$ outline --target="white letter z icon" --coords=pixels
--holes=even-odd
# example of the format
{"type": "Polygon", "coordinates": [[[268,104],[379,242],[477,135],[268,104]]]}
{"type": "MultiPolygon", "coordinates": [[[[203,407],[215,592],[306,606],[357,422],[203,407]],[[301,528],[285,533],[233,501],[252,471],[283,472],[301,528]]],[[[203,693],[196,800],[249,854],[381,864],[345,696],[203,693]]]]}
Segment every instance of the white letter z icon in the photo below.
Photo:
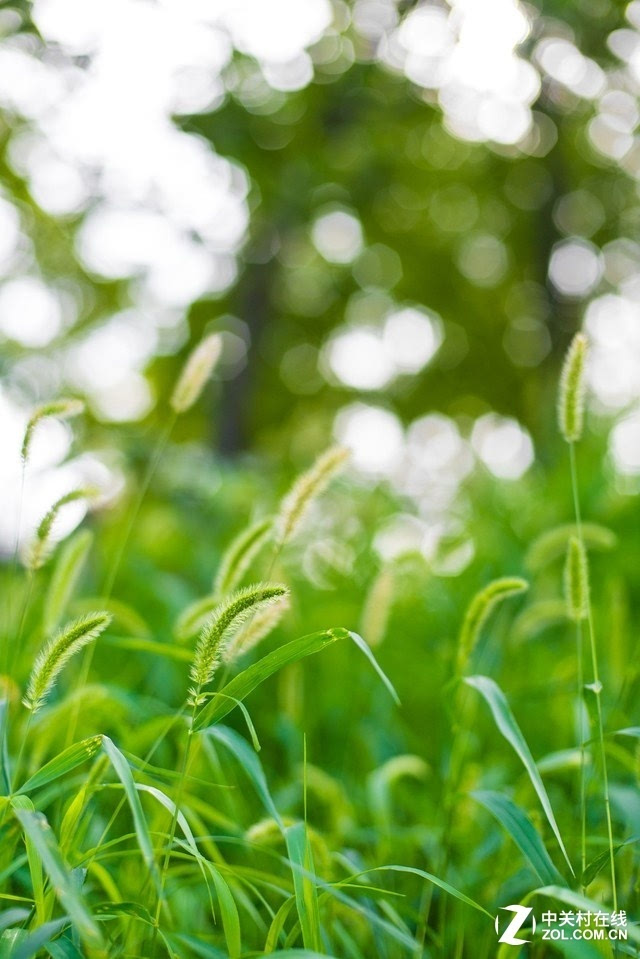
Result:
{"type": "MultiPolygon", "coordinates": [[[[532,908],[526,907],[519,905],[510,905],[502,908],[505,911],[510,911],[516,914],[500,938],[498,942],[513,945],[525,944],[531,940],[517,938],[515,934],[520,930],[532,912],[532,908]]],[[[499,932],[498,921],[499,917],[496,917],[495,924],[497,934],[499,932]]],[[[535,932],[535,920],[533,920],[533,929],[535,932]]]]}

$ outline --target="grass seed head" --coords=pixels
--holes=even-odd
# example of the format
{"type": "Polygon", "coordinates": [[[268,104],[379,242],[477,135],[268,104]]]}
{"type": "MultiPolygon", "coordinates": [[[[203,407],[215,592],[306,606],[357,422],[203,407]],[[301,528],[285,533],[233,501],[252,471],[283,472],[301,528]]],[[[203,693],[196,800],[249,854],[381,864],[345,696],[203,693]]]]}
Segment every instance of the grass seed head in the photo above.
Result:
{"type": "Polygon", "coordinates": [[[28,421],[23,440],[21,451],[22,460],[25,465],[28,460],[32,438],[38,423],[45,418],[54,417],[61,419],[69,419],[82,413],[85,407],[83,401],[76,399],[62,398],[39,406],[33,412],[28,421]]]}
{"type": "Polygon", "coordinates": [[[99,636],[107,627],[111,621],[110,613],[101,611],[89,614],[67,624],[45,644],[36,659],[31,673],[23,702],[25,706],[33,712],[38,710],[50,692],[60,672],[72,656],[99,636]]]}
{"type": "Polygon", "coordinates": [[[232,541],[222,556],[214,581],[214,593],[222,597],[237,588],[252,562],[270,536],[273,525],[273,517],[268,517],[250,525],[240,532],[232,541]]]}
{"type": "Polygon", "coordinates": [[[239,590],[226,600],[218,605],[202,629],[196,647],[190,673],[190,677],[195,687],[191,692],[192,702],[196,703],[201,688],[209,684],[221,662],[224,650],[232,634],[244,623],[251,612],[263,609],[288,594],[288,590],[284,585],[259,584],[239,590]]]}
{"type": "Polygon", "coordinates": [[[396,590],[396,570],[391,566],[386,566],[381,568],[373,581],[365,598],[361,619],[360,630],[363,637],[372,648],[381,644],[385,637],[396,590]]]}
{"type": "Polygon", "coordinates": [[[177,414],[182,414],[191,408],[199,397],[207,381],[211,375],[220,357],[222,350],[222,337],[218,332],[204,337],[190,354],[185,364],[171,396],[170,405],[177,414]]]}
{"type": "Polygon", "coordinates": [[[68,504],[81,500],[95,498],[100,492],[94,488],[81,488],[66,493],[55,502],[43,517],[37,527],[34,540],[28,552],[26,565],[30,570],[34,571],[42,567],[46,561],[51,551],[51,534],[56,520],[61,509],[68,504]]]}
{"type": "Polygon", "coordinates": [[[491,613],[496,606],[509,597],[522,593],[528,589],[528,583],[524,579],[517,577],[505,577],[493,581],[475,595],[466,612],[459,637],[457,662],[458,672],[462,672],[478,641],[482,629],[491,613]]]}
{"type": "Polygon", "coordinates": [[[253,649],[267,636],[274,630],[290,607],[289,596],[284,596],[267,606],[259,610],[232,636],[223,653],[224,662],[231,662],[253,649]]]}
{"type": "Polygon", "coordinates": [[[589,600],[589,582],[588,559],[583,543],[576,537],[571,537],[568,544],[564,575],[564,588],[568,617],[578,623],[587,617],[589,600]]]}
{"type": "Polygon", "coordinates": [[[574,337],[566,355],[561,375],[558,405],[558,418],[560,431],[567,443],[574,443],[580,440],[583,430],[585,394],[584,374],[588,345],[587,337],[582,333],[577,333],[574,337]]]}
{"type": "Polygon", "coordinates": [[[314,500],[324,491],[335,474],[343,467],[350,453],[344,447],[333,446],[320,455],[311,468],[299,477],[283,500],[275,524],[275,539],[277,546],[281,547],[297,533],[314,500]]]}

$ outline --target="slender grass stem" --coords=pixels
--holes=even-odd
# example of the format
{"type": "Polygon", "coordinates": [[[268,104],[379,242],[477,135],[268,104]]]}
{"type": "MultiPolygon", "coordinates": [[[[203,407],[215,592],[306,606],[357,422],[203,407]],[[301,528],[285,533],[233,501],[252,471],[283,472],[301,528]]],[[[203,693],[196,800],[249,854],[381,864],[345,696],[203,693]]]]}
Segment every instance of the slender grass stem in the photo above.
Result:
{"type": "MultiPolygon", "coordinates": [[[[581,833],[581,877],[583,877],[586,869],[586,744],[587,737],[586,733],[583,701],[584,675],[583,632],[580,620],[576,624],[576,638],[578,673],[577,684],[579,718],[580,758],[580,811],[581,833]]],[[[586,895],[586,888],[581,881],[582,891],[586,895]]]]}
{"type": "MultiPolygon", "coordinates": [[[[457,787],[463,766],[468,737],[461,734],[465,727],[465,718],[468,707],[468,702],[462,682],[462,676],[458,673],[455,680],[456,688],[452,713],[453,719],[452,742],[442,790],[441,806],[444,815],[440,835],[440,853],[434,870],[437,876],[443,875],[447,868],[449,860],[449,847],[447,842],[453,823],[455,791],[457,787]]],[[[431,908],[434,888],[433,884],[426,884],[419,910],[419,920],[415,937],[420,945],[414,954],[416,959],[422,955],[431,908]]],[[[442,909],[440,935],[444,943],[444,929],[446,904],[442,899],[442,909]]]]}
{"type": "MultiPolygon", "coordinates": [[[[131,536],[145,497],[171,435],[177,419],[178,414],[174,412],[170,417],[163,432],[159,438],[153,454],[150,459],[140,487],[129,516],[125,530],[108,571],[102,593],[103,600],[108,600],[112,593],[127,545],[131,536]]],[[[93,659],[94,649],[93,644],[84,654],[79,675],[75,688],[76,691],[86,685],[93,659]]],[[[80,707],[80,700],[78,697],[68,728],[66,740],[66,746],[70,745],[73,741],[77,727],[80,707]]]]}
{"type": "MultiPolygon", "coordinates": [[[[615,859],[607,764],[601,699],[602,687],[600,679],[591,598],[587,595],[587,620],[593,679],[594,692],[596,699],[596,704],[598,731],[598,737],[603,778],[605,809],[607,826],[613,903],[613,910],[617,912],[617,886],[615,868],[615,859]]],[[[578,481],[578,474],[574,442],[569,442],[570,468],[573,500],[578,537],[584,549],[578,481]]]]}

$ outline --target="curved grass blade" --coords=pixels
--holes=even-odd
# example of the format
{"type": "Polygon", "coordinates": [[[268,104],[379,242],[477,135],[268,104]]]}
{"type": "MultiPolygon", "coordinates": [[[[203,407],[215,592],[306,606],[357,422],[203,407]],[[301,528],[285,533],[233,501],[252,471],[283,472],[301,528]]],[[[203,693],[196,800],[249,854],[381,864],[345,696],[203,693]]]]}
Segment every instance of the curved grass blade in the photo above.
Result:
{"type": "Polygon", "coordinates": [[[43,766],[17,790],[16,794],[27,793],[42,787],[71,771],[95,755],[100,749],[102,745],[102,736],[94,736],[73,744],[43,766]]]}
{"type": "Polygon", "coordinates": [[[0,700],[0,793],[5,796],[11,792],[10,769],[7,739],[9,704],[8,698],[2,697],[0,700]]]}
{"type": "Polygon", "coordinates": [[[41,925],[22,939],[18,946],[11,953],[11,959],[31,959],[37,955],[42,949],[48,945],[51,941],[65,926],[69,924],[69,917],[65,916],[48,922],[41,925]]]}
{"type": "MultiPolygon", "coordinates": [[[[587,866],[581,877],[581,886],[585,888],[590,885],[601,871],[610,862],[610,850],[606,849],[591,861],[587,866]]],[[[640,837],[632,837],[614,846],[614,856],[623,848],[628,845],[636,843],[640,841],[640,837]]]]}
{"type": "MultiPolygon", "coordinates": [[[[28,863],[37,922],[40,926],[45,923],[48,917],[45,903],[43,865],[36,848],[29,834],[25,832],[24,837],[28,863]]],[[[21,808],[35,813],[35,808],[31,800],[26,797],[20,797],[14,805],[14,809],[21,808]]]]}
{"type": "Polygon", "coordinates": [[[105,753],[109,759],[116,775],[123,787],[132,815],[137,841],[145,863],[155,884],[159,887],[159,878],[155,862],[153,847],[147,823],[142,808],[136,785],[128,761],[108,736],[102,736],[102,743],[105,753]]]}
{"type": "Polygon", "coordinates": [[[306,949],[285,949],[271,953],[272,956],[277,957],[281,957],[281,959],[336,959],[338,958],[325,953],[320,953],[306,949]]]}
{"type": "Polygon", "coordinates": [[[195,721],[193,728],[197,731],[218,722],[234,709],[236,704],[234,700],[243,700],[258,686],[274,673],[286,666],[322,650],[339,640],[347,638],[351,635],[348,630],[341,628],[334,628],[329,630],[316,632],[295,640],[273,651],[241,672],[219,691],[224,695],[218,696],[214,695],[210,702],[202,708],[195,721]]]}
{"type": "Polygon", "coordinates": [[[249,778],[266,810],[283,831],[284,827],[279,813],[271,796],[262,766],[256,754],[236,731],[224,726],[212,726],[201,731],[216,741],[222,743],[242,767],[249,778]]]}
{"type": "Polygon", "coordinates": [[[298,822],[284,829],[288,858],[293,865],[299,867],[292,870],[294,890],[303,943],[307,949],[317,950],[321,949],[321,936],[317,889],[315,882],[307,877],[310,873],[313,877],[315,872],[312,853],[304,822],[298,822]]]}
{"type": "Polygon", "coordinates": [[[562,877],[551,860],[542,840],[529,818],[511,799],[495,791],[473,791],[469,794],[493,815],[500,824],[505,828],[530,864],[541,882],[551,884],[562,882],[562,877]]]}
{"type": "Polygon", "coordinates": [[[66,938],[60,938],[46,944],[45,947],[52,959],[83,959],[82,955],[71,940],[66,938]]]}
{"type": "Polygon", "coordinates": [[[19,907],[12,907],[0,913],[0,932],[14,925],[16,925],[22,922],[30,916],[30,910],[19,907]]]}
{"type": "Polygon", "coordinates": [[[216,867],[208,860],[200,854],[194,835],[183,813],[178,810],[172,800],[164,793],[155,787],[149,785],[136,783],[136,788],[153,796],[172,816],[176,814],[176,819],[185,837],[188,849],[196,859],[206,881],[205,869],[208,871],[213,881],[218,899],[229,959],[239,959],[242,951],[240,920],[234,898],[228,885],[216,867]]]}
{"type": "Polygon", "coordinates": [[[493,680],[485,676],[478,675],[465,678],[464,682],[479,691],[490,708],[497,728],[512,747],[522,762],[541,803],[550,826],[554,834],[572,875],[575,876],[562,839],[546,789],[529,748],[501,689],[493,680]]]}
{"type": "Polygon", "coordinates": [[[379,665],[370,647],[360,635],[350,630],[349,636],[365,656],[371,664],[393,699],[396,705],[400,705],[400,700],[396,691],[393,685],[379,665]]]}
{"type": "Polygon", "coordinates": [[[493,921],[493,916],[486,909],[466,895],[448,883],[432,874],[417,868],[413,867],[398,865],[389,865],[380,867],[367,871],[367,873],[378,871],[390,871],[407,873],[416,875],[427,880],[460,901],[489,917],[493,921]]]}
{"type": "Polygon", "coordinates": [[[90,948],[102,948],[102,937],[67,867],[50,826],[44,815],[27,807],[32,803],[25,797],[17,796],[12,798],[11,805],[25,836],[29,838],[42,863],[43,868],[50,880],[57,897],[77,930],[84,943],[90,948]]]}

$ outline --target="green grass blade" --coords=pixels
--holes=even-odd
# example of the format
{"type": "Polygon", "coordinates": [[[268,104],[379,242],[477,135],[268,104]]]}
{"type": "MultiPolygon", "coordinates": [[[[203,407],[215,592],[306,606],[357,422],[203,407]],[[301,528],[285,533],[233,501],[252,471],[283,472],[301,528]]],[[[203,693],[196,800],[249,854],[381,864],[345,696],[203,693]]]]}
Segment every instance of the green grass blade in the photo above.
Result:
{"type": "Polygon", "coordinates": [[[370,663],[388,691],[396,704],[400,706],[400,700],[394,686],[379,665],[370,647],[360,635],[350,630],[349,636],[364,655],[370,663]]]}
{"type": "Polygon", "coordinates": [[[239,959],[242,951],[241,926],[237,907],[229,886],[220,873],[211,862],[206,861],[206,865],[213,880],[218,900],[227,947],[230,959],[239,959]]]}
{"type": "Polygon", "coordinates": [[[9,712],[9,702],[7,698],[2,697],[0,700],[0,790],[2,795],[7,795],[11,792],[10,769],[7,741],[8,718],[9,712]]]}
{"type": "Polygon", "coordinates": [[[19,907],[12,907],[0,913],[0,933],[12,926],[17,925],[29,917],[30,913],[30,910],[19,907]]]}
{"type": "Polygon", "coordinates": [[[509,798],[497,792],[480,790],[469,793],[473,798],[491,813],[510,835],[533,869],[541,882],[551,884],[562,883],[562,877],[551,860],[542,840],[528,816],[509,798]]]}
{"type": "Polygon", "coordinates": [[[202,730],[203,734],[224,745],[242,767],[249,778],[265,808],[282,830],[283,824],[279,813],[271,796],[264,771],[258,757],[245,740],[238,733],[231,729],[223,726],[216,726],[202,730]]]}
{"type": "Polygon", "coordinates": [[[45,947],[52,959],[83,959],[82,955],[71,940],[66,938],[60,938],[46,944],[45,947]]]}
{"type": "Polygon", "coordinates": [[[70,872],[67,867],[50,826],[43,814],[24,807],[30,802],[26,797],[14,797],[11,801],[13,811],[21,826],[24,834],[30,840],[42,863],[43,868],[50,880],[57,897],[86,945],[91,948],[100,948],[102,944],[102,937],[70,872]]]}
{"type": "Polygon", "coordinates": [[[493,920],[493,916],[486,909],[469,897],[445,881],[432,874],[417,868],[399,865],[389,865],[375,868],[366,872],[389,871],[413,874],[429,881],[453,897],[487,916],[493,920]]]}
{"type": "Polygon", "coordinates": [[[277,957],[281,957],[281,959],[335,959],[337,958],[324,953],[320,954],[320,953],[306,949],[286,949],[271,953],[272,956],[277,957]]]}
{"type": "Polygon", "coordinates": [[[306,949],[318,950],[322,948],[317,891],[315,883],[309,876],[314,874],[313,859],[304,821],[298,822],[284,830],[288,856],[293,867],[292,871],[294,890],[303,943],[306,949]]]}
{"type": "Polygon", "coordinates": [[[194,724],[194,729],[198,730],[218,722],[234,709],[236,704],[233,700],[243,701],[253,690],[273,674],[287,665],[319,652],[339,640],[347,638],[351,635],[346,629],[336,628],[317,632],[295,640],[273,651],[237,675],[220,691],[225,696],[214,696],[208,704],[202,708],[194,724]]]}
{"type": "Polygon", "coordinates": [[[264,954],[267,955],[273,953],[278,941],[284,930],[284,926],[295,903],[295,897],[293,896],[282,903],[275,915],[270,926],[264,948],[264,954]]]}
{"type": "Polygon", "coordinates": [[[465,683],[478,690],[489,706],[498,729],[515,751],[525,767],[531,782],[537,794],[549,823],[572,875],[575,875],[565,848],[546,789],[529,748],[501,689],[493,680],[488,677],[478,675],[465,678],[465,683]]]}
{"type": "Polygon", "coordinates": [[[37,955],[43,948],[49,944],[53,937],[57,935],[63,927],[69,923],[69,918],[65,916],[61,918],[47,922],[25,936],[11,953],[11,959],[31,959],[37,955]]]}
{"type": "Polygon", "coordinates": [[[137,841],[145,863],[155,884],[159,887],[159,879],[155,862],[153,847],[148,827],[128,761],[108,736],[103,736],[102,741],[104,750],[110,761],[116,775],[123,787],[132,815],[137,841]]]}
{"type": "Polygon", "coordinates": [[[102,745],[102,736],[94,736],[73,744],[43,766],[17,790],[18,794],[30,792],[39,788],[68,773],[95,755],[100,749],[102,745]]]}
{"type": "MultiPolygon", "coordinates": [[[[34,902],[38,924],[44,924],[48,919],[44,893],[44,878],[42,861],[29,834],[25,832],[24,837],[34,902]]],[[[12,804],[14,809],[22,809],[35,813],[35,807],[29,798],[21,796],[13,799],[12,804]]]]}

